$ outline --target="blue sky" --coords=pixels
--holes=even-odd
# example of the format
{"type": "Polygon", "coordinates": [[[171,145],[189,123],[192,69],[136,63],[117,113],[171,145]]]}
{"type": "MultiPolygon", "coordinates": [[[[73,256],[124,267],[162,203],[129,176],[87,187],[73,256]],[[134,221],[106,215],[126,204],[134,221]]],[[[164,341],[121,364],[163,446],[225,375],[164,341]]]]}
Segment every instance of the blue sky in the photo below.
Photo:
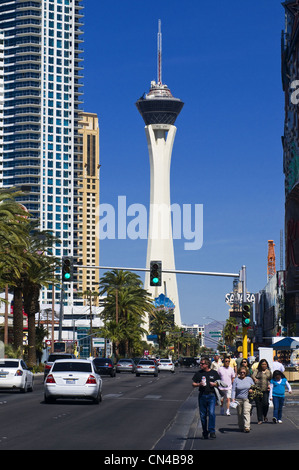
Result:
{"type": "MultiPolygon", "coordinates": [[[[149,90],[151,80],[156,80],[156,58],[158,19],[162,21],[163,45],[163,82],[186,104],[176,122],[177,132],[172,156],[171,177],[171,202],[181,204],[204,204],[204,245],[199,251],[184,251],[184,240],[175,240],[176,268],[180,270],[239,272],[243,264],[247,266],[248,291],[257,292],[265,287],[267,276],[267,258],[268,240],[273,239],[276,244],[276,265],[280,266],[280,231],[284,226],[284,185],[281,138],[284,124],[284,100],[281,83],[281,31],[284,27],[284,9],[278,0],[252,0],[248,2],[215,0],[211,2],[200,0],[163,0],[153,3],[137,0],[115,0],[109,3],[98,0],[85,0],[84,37],[84,111],[98,113],[100,125],[101,169],[101,202],[116,206],[118,196],[126,196],[128,205],[138,203],[148,206],[150,186],[149,159],[143,121],[135,106],[136,99],[149,90]]],[[[232,290],[232,279],[211,277],[178,275],[181,316],[184,323],[204,323],[203,316],[225,321],[229,314],[224,295],[232,290]]],[[[101,265],[145,267],[147,246],[147,240],[128,240],[101,240],[101,265]]]]}

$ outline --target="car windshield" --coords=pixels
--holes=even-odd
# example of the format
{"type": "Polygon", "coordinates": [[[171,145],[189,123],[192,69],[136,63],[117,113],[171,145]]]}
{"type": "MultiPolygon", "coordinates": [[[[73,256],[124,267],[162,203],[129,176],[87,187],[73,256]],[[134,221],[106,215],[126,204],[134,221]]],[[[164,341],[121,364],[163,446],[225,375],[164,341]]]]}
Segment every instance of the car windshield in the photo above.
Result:
{"type": "Polygon", "coordinates": [[[91,363],[87,362],[85,363],[77,361],[73,361],[75,362],[55,362],[53,368],[53,372],[59,372],[63,371],[68,372],[68,371],[81,372],[92,372],[92,370],[91,363]]]}
{"type": "Polygon", "coordinates": [[[12,368],[16,368],[19,367],[19,362],[17,361],[10,361],[0,360],[0,367],[12,368]]]}
{"type": "Polygon", "coordinates": [[[62,355],[58,354],[53,354],[55,355],[50,355],[48,359],[48,362],[55,362],[56,360],[63,359],[71,359],[72,357],[71,355],[61,354],[62,355]]]}
{"type": "Polygon", "coordinates": [[[173,361],[166,359],[162,359],[161,358],[160,363],[170,363],[173,361]]]}
{"type": "Polygon", "coordinates": [[[130,363],[133,362],[129,359],[121,359],[117,362],[120,363],[130,363]]]}
{"type": "Polygon", "coordinates": [[[139,364],[144,365],[155,365],[154,361],[146,360],[142,361],[140,361],[139,364]]]}

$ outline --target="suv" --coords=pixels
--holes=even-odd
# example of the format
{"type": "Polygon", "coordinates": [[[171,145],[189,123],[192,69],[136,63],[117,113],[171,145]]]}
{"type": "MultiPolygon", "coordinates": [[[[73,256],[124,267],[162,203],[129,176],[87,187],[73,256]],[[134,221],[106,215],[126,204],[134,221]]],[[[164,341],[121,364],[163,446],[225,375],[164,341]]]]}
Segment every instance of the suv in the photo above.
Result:
{"type": "Polygon", "coordinates": [[[58,359],[76,359],[75,355],[70,353],[51,353],[49,356],[47,361],[45,361],[44,378],[46,378],[54,362],[58,359]]]}
{"type": "Polygon", "coordinates": [[[115,377],[116,373],[116,369],[111,358],[95,358],[93,361],[94,366],[97,372],[101,375],[110,375],[111,377],[115,377]]]}

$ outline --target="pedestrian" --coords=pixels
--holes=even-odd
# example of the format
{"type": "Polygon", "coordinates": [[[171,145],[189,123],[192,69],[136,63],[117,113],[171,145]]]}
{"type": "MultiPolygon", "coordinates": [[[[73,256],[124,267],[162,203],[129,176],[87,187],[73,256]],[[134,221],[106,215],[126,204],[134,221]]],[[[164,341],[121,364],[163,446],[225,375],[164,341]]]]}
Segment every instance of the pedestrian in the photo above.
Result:
{"type": "Polygon", "coordinates": [[[273,360],[273,364],[271,369],[272,373],[273,374],[275,370],[279,370],[280,372],[284,373],[285,369],[283,365],[279,360],[278,356],[274,356],[273,360]]]}
{"type": "Polygon", "coordinates": [[[248,398],[248,393],[254,384],[252,378],[247,375],[247,368],[242,366],[239,370],[239,375],[235,379],[232,386],[232,402],[237,403],[238,425],[241,431],[246,432],[246,433],[250,432],[250,419],[251,405],[248,398]]]}
{"type": "MultiPolygon", "coordinates": [[[[248,359],[247,358],[243,358],[241,362],[240,367],[246,367],[247,371],[247,375],[251,376],[252,371],[251,366],[248,359]]],[[[238,374],[239,372],[239,367],[238,369],[238,374]]]]}
{"type": "Polygon", "coordinates": [[[251,365],[251,369],[253,372],[256,368],[257,369],[259,363],[259,359],[258,356],[257,356],[254,361],[251,365]]]}
{"type": "Polygon", "coordinates": [[[235,358],[232,357],[230,353],[229,353],[225,356],[228,357],[230,360],[230,367],[232,367],[236,375],[237,371],[237,363],[235,359],[235,358]]]}
{"type": "Polygon", "coordinates": [[[243,357],[243,353],[241,352],[239,352],[238,356],[239,357],[235,359],[236,361],[237,367],[237,371],[240,368],[243,357]]]}
{"type": "Polygon", "coordinates": [[[219,371],[218,370],[222,365],[223,367],[223,364],[221,360],[220,356],[218,352],[215,352],[214,359],[214,361],[212,361],[211,368],[213,370],[219,371]]]}
{"type": "Polygon", "coordinates": [[[262,395],[255,398],[255,402],[257,411],[258,424],[262,424],[264,420],[264,422],[268,422],[267,414],[269,409],[269,400],[270,382],[272,375],[269,365],[266,359],[261,359],[257,368],[253,372],[251,377],[262,392],[262,395]]]}
{"type": "Polygon", "coordinates": [[[203,439],[216,438],[215,428],[216,424],[215,406],[217,401],[215,390],[217,386],[217,381],[221,380],[217,371],[211,369],[211,364],[210,359],[202,358],[200,364],[200,369],[193,377],[193,387],[198,387],[199,391],[198,402],[203,434],[203,439]]]}
{"type": "Polygon", "coordinates": [[[293,392],[290,385],[283,373],[279,370],[275,370],[272,378],[270,382],[270,390],[269,399],[273,401],[273,423],[282,423],[282,411],[284,403],[285,395],[285,389],[287,388],[290,394],[293,392]]]}
{"type": "Polygon", "coordinates": [[[235,376],[234,369],[230,367],[230,358],[226,357],[224,359],[224,365],[218,369],[218,373],[222,381],[226,383],[228,387],[224,387],[219,384],[219,389],[221,397],[221,404],[220,413],[224,416],[224,401],[226,401],[226,415],[229,416],[230,414],[230,402],[231,396],[232,386],[235,376]]]}

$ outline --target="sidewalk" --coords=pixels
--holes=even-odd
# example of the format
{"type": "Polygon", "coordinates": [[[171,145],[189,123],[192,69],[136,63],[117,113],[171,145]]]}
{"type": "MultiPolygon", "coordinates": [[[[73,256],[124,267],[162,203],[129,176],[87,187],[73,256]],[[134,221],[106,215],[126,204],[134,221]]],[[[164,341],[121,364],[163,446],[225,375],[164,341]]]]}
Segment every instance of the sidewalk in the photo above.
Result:
{"type": "Polygon", "coordinates": [[[214,450],[256,450],[260,449],[275,450],[299,450],[299,389],[295,384],[291,384],[293,389],[292,395],[286,394],[285,405],[283,411],[283,424],[275,424],[272,422],[273,412],[273,408],[269,408],[268,418],[268,422],[261,425],[257,424],[256,408],[253,407],[251,422],[251,432],[247,434],[240,431],[237,422],[237,413],[235,409],[230,409],[231,416],[220,416],[220,407],[216,405],[216,439],[201,440],[202,432],[198,409],[198,391],[194,390],[180,408],[172,424],[155,446],[153,450],[175,450],[179,451],[214,450]]]}

